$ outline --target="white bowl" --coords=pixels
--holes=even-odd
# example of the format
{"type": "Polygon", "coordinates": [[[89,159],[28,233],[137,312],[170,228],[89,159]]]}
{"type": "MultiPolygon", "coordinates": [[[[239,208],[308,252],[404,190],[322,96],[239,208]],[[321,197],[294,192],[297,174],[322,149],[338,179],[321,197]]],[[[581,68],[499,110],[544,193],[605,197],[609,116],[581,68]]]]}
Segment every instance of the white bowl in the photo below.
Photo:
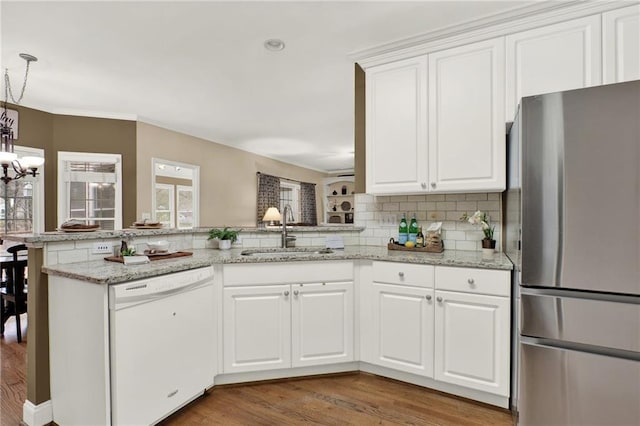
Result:
{"type": "Polygon", "coordinates": [[[148,245],[149,250],[160,251],[168,251],[170,245],[169,241],[165,240],[161,240],[159,241],[147,242],[147,247],[148,245]]]}

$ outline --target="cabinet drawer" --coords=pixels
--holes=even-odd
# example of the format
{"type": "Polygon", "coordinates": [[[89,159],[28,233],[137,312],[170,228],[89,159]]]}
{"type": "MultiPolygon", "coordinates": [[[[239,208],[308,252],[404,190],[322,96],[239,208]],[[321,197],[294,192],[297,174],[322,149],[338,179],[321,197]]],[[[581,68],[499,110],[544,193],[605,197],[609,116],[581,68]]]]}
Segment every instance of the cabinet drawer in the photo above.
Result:
{"type": "Polygon", "coordinates": [[[430,265],[421,265],[401,263],[391,262],[373,262],[373,282],[397,284],[432,288],[434,281],[434,267],[430,265]]]}
{"type": "Polygon", "coordinates": [[[510,296],[510,271],[503,271],[480,269],[448,267],[435,267],[435,283],[436,289],[502,296],[510,296]]]}

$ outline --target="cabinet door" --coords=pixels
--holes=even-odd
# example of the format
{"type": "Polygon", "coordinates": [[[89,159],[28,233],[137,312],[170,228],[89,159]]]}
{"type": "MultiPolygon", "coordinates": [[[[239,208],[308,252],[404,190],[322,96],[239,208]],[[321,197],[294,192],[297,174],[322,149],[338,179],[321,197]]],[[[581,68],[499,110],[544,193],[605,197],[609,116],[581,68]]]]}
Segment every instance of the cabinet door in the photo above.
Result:
{"type": "Polygon", "coordinates": [[[422,56],[366,69],[366,191],[373,194],[390,193],[424,192],[427,188],[427,61],[426,56],[422,56]]]}
{"type": "Polygon", "coordinates": [[[354,324],[353,283],[349,282],[339,283],[292,285],[292,366],[295,367],[353,361],[354,345],[354,324]]]}
{"type": "Polygon", "coordinates": [[[605,84],[640,79],[640,4],[628,7],[614,10],[603,14],[603,79],[605,84]]]}
{"type": "Polygon", "coordinates": [[[371,359],[373,363],[383,366],[428,377],[433,377],[433,346],[434,342],[433,305],[433,290],[427,288],[409,287],[376,283],[374,282],[372,288],[373,316],[374,321],[372,334],[374,355],[371,359]]]}
{"type": "Polygon", "coordinates": [[[223,337],[224,345],[224,372],[228,373],[275,369],[280,368],[289,368],[291,363],[290,354],[290,285],[275,285],[273,286],[258,286],[230,288],[223,289],[224,299],[223,305],[224,313],[223,337]]]}
{"type": "Polygon", "coordinates": [[[503,396],[509,396],[510,346],[510,315],[509,298],[502,297],[443,291],[436,290],[435,334],[435,379],[446,382],[503,396]]]}
{"type": "Polygon", "coordinates": [[[503,191],[505,187],[505,166],[504,83],[504,39],[502,37],[429,54],[429,186],[431,191],[455,192],[460,191],[503,191]]]}
{"type": "Polygon", "coordinates": [[[506,121],[512,121],[521,98],[527,96],[592,86],[601,84],[601,35],[600,14],[514,34],[506,37],[506,78],[507,84],[506,121]]]}

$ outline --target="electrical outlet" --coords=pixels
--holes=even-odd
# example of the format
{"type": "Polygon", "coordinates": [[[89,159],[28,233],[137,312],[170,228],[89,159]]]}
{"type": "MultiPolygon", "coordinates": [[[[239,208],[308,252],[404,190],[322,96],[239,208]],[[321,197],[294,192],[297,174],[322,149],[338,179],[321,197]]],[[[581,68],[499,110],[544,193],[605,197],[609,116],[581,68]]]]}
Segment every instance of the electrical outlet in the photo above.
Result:
{"type": "Polygon", "coordinates": [[[113,252],[113,247],[110,243],[106,242],[97,242],[93,243],[93,249],[92,253],[95,254],[112,254],[113,252]]]}

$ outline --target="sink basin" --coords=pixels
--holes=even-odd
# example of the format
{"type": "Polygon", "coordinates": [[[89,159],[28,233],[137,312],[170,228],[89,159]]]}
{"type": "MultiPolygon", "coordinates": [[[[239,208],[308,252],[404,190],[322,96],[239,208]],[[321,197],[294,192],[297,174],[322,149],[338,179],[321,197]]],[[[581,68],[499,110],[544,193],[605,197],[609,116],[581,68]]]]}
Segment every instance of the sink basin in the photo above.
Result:
{"type": "Polygon", "coordinates": [[[241,252],[241,255],[258,257],[256,256],[264,257],[268,256],[272,257],[295,256],[308,255],[312,256],[317,255],[331,254],[334,250],[323,248],[325,249],[313,248],[272,248],[268,249],[248,249],[241,252]]]}

